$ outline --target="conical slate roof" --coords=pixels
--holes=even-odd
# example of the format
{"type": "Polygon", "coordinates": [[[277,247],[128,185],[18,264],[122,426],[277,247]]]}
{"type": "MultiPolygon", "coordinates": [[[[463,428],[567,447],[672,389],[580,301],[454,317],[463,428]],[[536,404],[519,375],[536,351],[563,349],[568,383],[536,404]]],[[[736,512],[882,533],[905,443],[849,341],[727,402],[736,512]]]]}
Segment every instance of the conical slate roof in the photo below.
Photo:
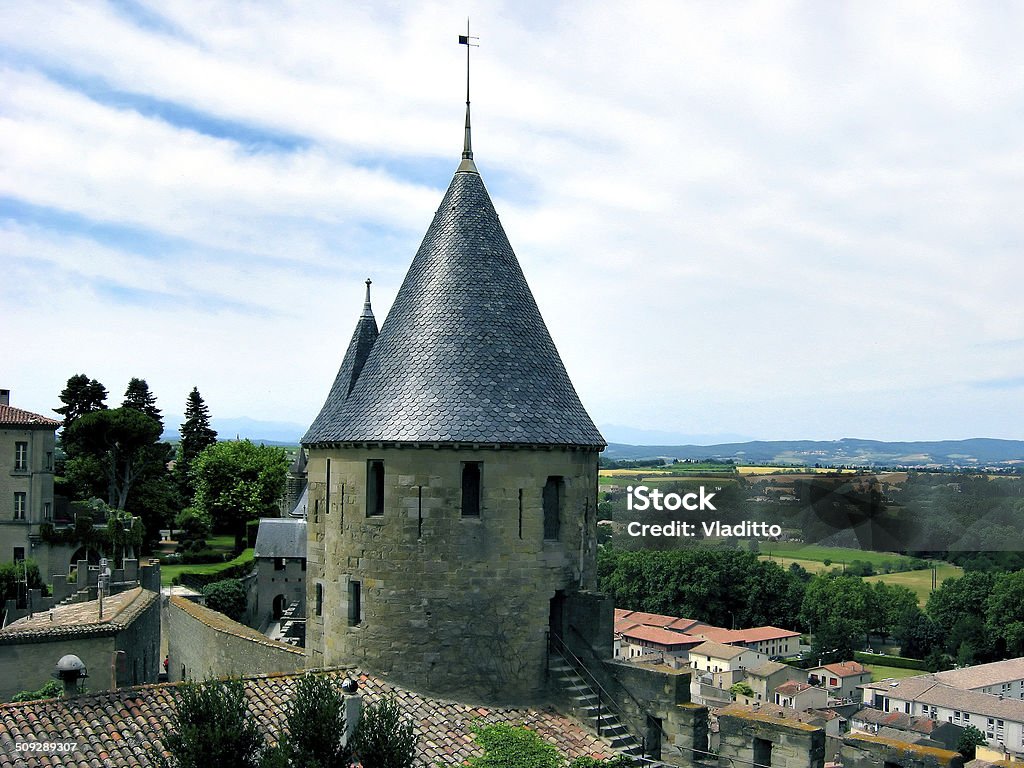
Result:
{"type": "Polygon", "coordinates": [[[302,440],[305,445],[345,442],[405,442],[546,445],[603,447],[606,443],[581,404],[557,352],[481,178],[471,160],[460,165],[412,263],[390,311],[350,392],[336,381],[320,413],[302,440]]]}

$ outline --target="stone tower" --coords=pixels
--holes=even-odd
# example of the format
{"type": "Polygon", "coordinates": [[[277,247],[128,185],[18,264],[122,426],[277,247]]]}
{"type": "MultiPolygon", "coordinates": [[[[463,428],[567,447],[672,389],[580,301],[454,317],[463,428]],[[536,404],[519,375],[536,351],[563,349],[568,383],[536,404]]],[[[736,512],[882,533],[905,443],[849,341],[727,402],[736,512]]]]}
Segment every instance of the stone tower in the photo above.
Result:
{"type": "Polygon", "coordinates": [[[544,688],[547,633],[566,631],[566,604],[576,592],[595,588],[597,460],[605,443],[574,391],[475,164],[469,147],[468,108],[464,155],[379,333],[370,304],[369,281],[363,311],[325,404],[301,442],[308,451],[309,510],[307,655],[309,666],[355,663],[413,689],[456,698],[512,702],[536,699],[544,688]]]}

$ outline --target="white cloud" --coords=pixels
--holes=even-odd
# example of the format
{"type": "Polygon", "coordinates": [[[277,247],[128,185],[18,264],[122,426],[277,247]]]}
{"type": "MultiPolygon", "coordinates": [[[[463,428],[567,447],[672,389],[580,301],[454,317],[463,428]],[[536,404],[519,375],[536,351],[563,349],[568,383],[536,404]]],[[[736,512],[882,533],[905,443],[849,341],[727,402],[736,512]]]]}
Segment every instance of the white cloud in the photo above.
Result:
{"type": "MultiPolygon", "coordinates": [[[[735,432],[760,436],[1019,437],[1024,428],[1009,400],[1014,390],[971,389],[970,382],[1024,375],[1013,345],[982,345],[1024,337],[1024,313],[1017,298],[1024,228],[1019,217],[1024,145],[1019,135],[1024,57],[1011,31],[1024,11],[995,5],[873,3],[842,6],[768,2],[744,6],[668,3],[509,6],[485,2],[470,10],[483,47],[474,53],[474,149],[500,214],[575,384],[596,420],[689,432],[735,432]]],[[[309,421],[320,406],[358,313],[362,277],[372,274],[380,321],[459,157],[465,49],[454,45],[465,15],[457,5],[150,3],[154,28],[114,4],[21,4],[8,10],[0,34],[0,205],[5,273],[31,285],[0,291],[4,314],[46,310],[34,327],[62,343],[34,347],[30,364],[2,371],[19,404],[41,410],[53,405],[66,377],[83,369],[117,391],[130,376],[145,376],[170,411],[197,384],[220,414],[309,421]],[[281,139],[253,148],[249,135],[281,139]]]]}

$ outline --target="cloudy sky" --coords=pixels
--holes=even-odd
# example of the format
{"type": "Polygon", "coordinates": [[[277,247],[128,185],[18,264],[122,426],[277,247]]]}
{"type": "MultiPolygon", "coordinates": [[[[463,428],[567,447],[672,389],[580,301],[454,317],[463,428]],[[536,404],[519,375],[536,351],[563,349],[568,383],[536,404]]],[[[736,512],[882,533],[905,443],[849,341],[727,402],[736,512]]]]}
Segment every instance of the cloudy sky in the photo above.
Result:
{"type": "Polygon", "coordinates": [[[167,415],[180,415],[189,389],[197,385],[216,416],[310,423],[326,395],[361,307],[364,278],[373,277],[376,316],[382,321],[460,157],[466,48],[456,43],[469,15],[482,46],[472,52],[475,157],[570,375],[593,418],[613,440],[625,434],[617,425],[687,437],[941,439],[980,436],[1024,439],[1024,46],[1024,5],[1008,3],[477,2],[445,3],[7,2],[0,3],[0,316],[4,321],[0,382],[18,406],[49,414],[68,376],[82,371],[105,384],[117,402],[130,376],[146,378],[167,415]]]}

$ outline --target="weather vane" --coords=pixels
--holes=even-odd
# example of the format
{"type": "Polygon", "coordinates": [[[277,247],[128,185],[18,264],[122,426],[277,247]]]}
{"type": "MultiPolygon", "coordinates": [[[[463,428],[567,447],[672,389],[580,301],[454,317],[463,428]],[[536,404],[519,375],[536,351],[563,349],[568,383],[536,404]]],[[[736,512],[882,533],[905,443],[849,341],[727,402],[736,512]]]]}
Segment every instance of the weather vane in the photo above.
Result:
{"type": "Polygon", "coordinates": [[[470,47],[480,47],[474,40],[479,40],[479,36],[470,36],[470,30],[469,19],[467,16],[467,31],[466,35],[459,35],[459,43],[467,46],[466,101],[466,114],[465,135],[463,159],[471,160],[473,156],[471,145],[470,116],[470,47]]]}

